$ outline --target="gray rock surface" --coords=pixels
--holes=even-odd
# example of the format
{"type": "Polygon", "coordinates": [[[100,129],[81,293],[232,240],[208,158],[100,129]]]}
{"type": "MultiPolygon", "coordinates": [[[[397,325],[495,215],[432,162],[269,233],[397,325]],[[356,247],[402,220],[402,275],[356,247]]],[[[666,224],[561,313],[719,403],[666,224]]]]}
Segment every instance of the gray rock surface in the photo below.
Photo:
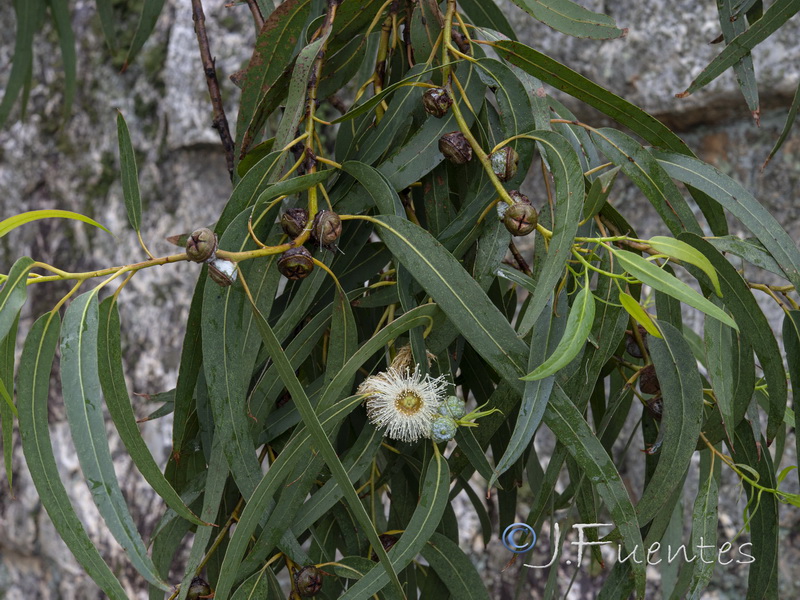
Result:
{"type": "MultiPolygon", "coordinates": [[[[0,131],[0,216],[41,208],[62,208],[92,215],[115,233],[115,238],[75,222],[51,221],[21,228],[0,239],[0,271],[7,272],[13,259],[23,254],[75,271],[118,264],[143,256],[128,225],[117,171],[116,108],[125,114],[137,153],[144,206],[143,236],[155,255],[171,251],[164,237],[213,222],[231,190],[216,132],[210,128],[211,113],[187,1],[168,0],[153,37],[145,46],[139,59],[122,73],[119,51],[110,61],[92,0],[76,0],[71,6],[78,45],[78,95],[70,118],[62,120],[62,70],[55,33],[48,23],[38,37],[28,117],[0,131]]],[[[584,0],[584,6],[609,13],[630,30],[626,38],[605,42],[567,38],[531,21],[519,8],[502,4],[512,21],[523,24],[524,40],[681,129],[691,149],[750,188],[796,239],[800,234],[795,195],[800,179],[800,128],[796,128],[781,152],[762,174],[760,168],[782,125],[788,103],[800,75],[800,23],[797,17],[754,53],[763,107],[761,128],[755,127],[730,72],[686,100],[674,98],[720,49],[706,44],[720,32],[713,2],[638,2],[634,0],[584,0]]],[[[86,599],[103,597],[67,551],[39,503],[16,440],[13,489],[0,477],[0,598],[86,599]]],[[[129,390],[139,393],[157,392],[174,386],[186,314],[197,271],[194,265],[182,264],[139,272],[121,296],[124,353],[129,390]]],[[[145,587],[103,525],[79,472],[55,378],[51,398],[51,434],[63,480],[90,535],[124,583],[130,598],[146,598],[145,587]]],[[[237,91],[226,78],[248,60],[254,32],[245,5],[226,8],[222,0],[206,1],[207,24],[231,123],[235,122],[237,91]]],[[[133,514],[146,536],[153,527],[155,498],[147,489],[109,426],[109,438],[117,470],[133,514]]],[[[798,514],[785,508],[782,513],[782,596],[798,597],[798,514]]],[[[629,186],[620,186],[612,200],[640,217],[635,220],[641,235],[662,233],[641,194],[629,186]]],[[[68,287],[35,286],[23,315],[21,329],[29,327],[33,317],[49,309],[68,287]]],[[[506,598],[509,590],[500,571],[508,557],[494,540],[480,561],[494,577],[494,598],[506,598]]],[[[164,461],[170,448],[170,418],[143,425],[142,431],[156,458],[164,461]]],[[[14,15],[9,2],[0,5],[0,65],[8,65],[13,55],[14,15]]],[[[717,577],[714,598],[739,598],[744,572],[717,577]]],[[[119,46],[129,42],[138,19],[114,2],[119,18],[119,46]]],[[[741,504],[730,486],[724,512],[734,532],[741,524],[741,504]]],[[[591,579],[579,578],[580,597],[591,597],[591,579]]],[[[579,117],[593,123],[598,115],[572,103],[579,117]]],[[[140,417],[156,408],[142,400],[135,408],[140,417]]],[[[639,476],[633,468],[625,473],[635,490],[639,476]]],[[[469,540],[480,554],[482,543],[469,540]]],[[[780,315],[766,302],[773,318],[780,315]]]]}

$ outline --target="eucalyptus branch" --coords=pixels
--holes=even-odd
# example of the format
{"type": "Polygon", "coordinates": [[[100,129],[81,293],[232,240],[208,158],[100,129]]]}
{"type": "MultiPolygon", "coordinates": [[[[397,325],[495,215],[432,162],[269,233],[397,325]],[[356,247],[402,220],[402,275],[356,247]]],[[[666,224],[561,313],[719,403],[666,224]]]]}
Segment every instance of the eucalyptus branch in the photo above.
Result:
{"type": "Polygon", "coordinates": [[[218,131],[225,152],[227,169],[232,180],[233,179],[234,157],[234,144],[225,113],[215,67],[215,60],[211,55],[205,24],[205,17],[201,0],[192,0],[192,12],[194,23],[194,27],[198,42],[202,62],[213,109],[213,115],[212,127],[218,131]]]}

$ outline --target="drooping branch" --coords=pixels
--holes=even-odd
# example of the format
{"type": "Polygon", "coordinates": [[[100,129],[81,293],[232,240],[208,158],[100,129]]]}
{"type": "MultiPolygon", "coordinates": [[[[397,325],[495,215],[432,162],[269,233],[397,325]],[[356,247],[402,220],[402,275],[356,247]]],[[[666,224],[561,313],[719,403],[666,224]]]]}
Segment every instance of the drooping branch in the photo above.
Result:
{"type": "Polygon", "coordinates": [[[234,151],[234,145],[225,113],[215,67],[215,59],[211,56],[210,48],[205,26],[205,16],[201,0],[192,0],[192,14],[202,62],[213,109],[213,116],[212,127],[218,131],[225,152],[227,168],[230,176],[233,179],[234,151]]]}

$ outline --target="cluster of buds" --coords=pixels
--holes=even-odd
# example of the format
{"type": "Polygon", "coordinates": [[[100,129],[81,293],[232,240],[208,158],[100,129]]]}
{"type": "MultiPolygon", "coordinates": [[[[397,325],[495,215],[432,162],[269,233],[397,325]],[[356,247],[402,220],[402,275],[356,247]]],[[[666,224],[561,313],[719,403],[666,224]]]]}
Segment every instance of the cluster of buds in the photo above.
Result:
{"type": "MultiPolygon", "coordinates": [[[[342,220],[335,212],[323,210],[316,214],[310,228],[310,236],[313,242],[323,248],[333,251],[337,250],[336,243],[342,232],[342,220]]],[[[314,260],[310,252],[303,246],[297,246],[284,252],[278,260],[278,268],[281,274],[292,280],[302,279],[309,275],[314,269],[314,260]]],[[[280,220],[282,229],[287,236],[294,240],[308,228],[309,213],[303,208],[292,208],[283,213],[280,220]]]]}

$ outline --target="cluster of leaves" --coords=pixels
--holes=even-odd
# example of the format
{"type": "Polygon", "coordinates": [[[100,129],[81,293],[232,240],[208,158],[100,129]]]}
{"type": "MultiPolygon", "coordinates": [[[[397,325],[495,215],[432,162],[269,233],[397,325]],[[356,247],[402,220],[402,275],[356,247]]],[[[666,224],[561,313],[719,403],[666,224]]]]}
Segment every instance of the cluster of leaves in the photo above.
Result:
{"type": "MultiPolygon", "coordinates": [[[[88,273],[70,273],[25,257],[15,262],[0,293],[0,414],[6,441],[17,415],[25,457],[43,505],[75,557],[111,599],[126,595],[78,520],[56,469],[47,423],[50,371],[58,345],[64,402],[80,465],[104,521],[151,589],[151,598],[198,596],[192,579],[203,573],[218,598],[284,597],[277,576],[313,564],[327,572],[320,598],[489,597],[473,564],[458,546],[458,520],[449,500],[464,490],[479,518],[486,544],[496,530],[470,481],[477,472],[497,493],[500,530],[521,519],[537,529],[557,511],[588,524],[611,518],[616,528],[605,536],[630,550],[681,534],[683,485],[695,451],[700,451],[700,485],[692,513],[692,540],[715,544],[720,464],[737,471],[749,498],[746,517],[756,559],[748,584],[753,597],[777,595],[778,501],[800,505],[799,498],[777,489],[782,479],[761,441],[774,442],[776,463],[783,456],[787,430],[793,427],[784,358],[793,383],[800,386],[800,311],[793,297],[800,280],[800,255],[792,239],[745,188],[696,157],[668,128],[640,109],[517,40],[503,14],[490,2],[346,0],[339,2],[286,1],[267,16],[245,75],[235,137],[235,187],[215,227],[221,259],[237,264],[234,284],[220,287],[203,266],[192,298],[176,388],[158,396],[164,403],[149,420],[173,414],[173,453],[163,473],[143,442],[124,380],[117,301],[128,280],[144,268],[188,259],[183,253],[88,273]],[[397,351],[408,344],[418,367],[444,377],[460,397],[495,410],[472,428],[460,428],[452,445],[393,443],[367,421],[356,385],[367,375],[387,368],[397,351]],[[277,210],[304,206],[313,220],[323,201],[345,221],[337,252],[314,246],[314,268],[307,277],[287,281],[278,270],[282,253],[309,240],[308,230],[288,242],[277,220],[277,210]],[[103,400],[132,459],[165,506],[148,548],[132,521],[115,476],[103,422],[103,400]],[[529,267],[496,210],[535,168],[541,166],[543,199],[529,267]],[[649,199],[671,235],[642,240],[609,200],[620,171],[649,199]],[[14,390],[14,354],[19,313],[30,286],[56,280],[76,281],[71,292],[27,332],[14,390]],[[647,444],[644,488],[629,495],[610,453],[627,421],[635,421],[647,444]],[[599,109],[639,137],[582,123],[544,91],[547,84],[599,109]],[[318,101],[350,87],[357,81],[356,99],[335,125],[317,117],[318,101]],[[445,161],[437,141],[454,130],[467,137],[476,158],[458,165],[445,161]],[[752,290],[767,292],[785,311],[783,354],[752,290]],[[519,169],[503,184],[491,167],[489,152],[508,145],[519,154],[519,169]],[[748,282],[724,254],[777,274],[789,283],[773,287],[748,282]],[[433,86],[445,89],[455,102],[440,119],[423,110],[422,95],[433,86]],[[543,469],[533,439],[545,426],[557,437],[556,447],[543,469]],[[169,581],[171,567],[191,532],[193,541],[180,587],[169,581]],[[702,338],[682,323],[686,306],[706,314],[702,338]],[[518,482],[527,480],[535,492],[527,514],[519,515],[518,482]],[[729,236],[725,213],[737,218],[753,238],[729,236]],[[696,280],[700,293],[673,274],[674,265],[696,280]],[[84,283],[98,276],[104,283],[73,298],[84,283]],[[102,300],[103,290],[115,279],[122,285],[102,300]],[[281,115],[274,132],[265,131],[276,111],[281,115]],[[563,492],[555,491],[559,476],[570,482],[563,492]]],[[[516,1],[536,18],[570,35],[604,38],[622,35],[612,20],[566,1],[516,1]]],[[[725,10],[746,11],[752,25],[733,40],[694,87],[731,65],[747,72],[746,52],[787,19],[796,2],[778,2],[758,20],[754,1],[725,10]]],[[[123,188],[131,224],[139,235],[141,208],[131,139],[121,115],[118,119],[123,188]]],[[[664,597],[697,597],[712,578],[714,565],[695,560],[663,580],[664,597]]],[[[645,596],[645,564],[616,562],[599,597],[645,596]]],[[[28,214],[0,223],[0,232],[41,216],[28,214]]]]}

